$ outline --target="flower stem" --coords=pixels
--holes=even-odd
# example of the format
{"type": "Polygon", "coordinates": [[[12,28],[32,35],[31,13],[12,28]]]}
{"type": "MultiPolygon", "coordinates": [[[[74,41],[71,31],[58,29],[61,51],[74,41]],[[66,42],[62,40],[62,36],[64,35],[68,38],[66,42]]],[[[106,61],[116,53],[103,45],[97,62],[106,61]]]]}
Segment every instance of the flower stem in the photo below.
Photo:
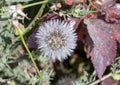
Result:
{"type": "Polygon", "coordinates": [[[45,7],[46,5],[47,4],[43,4],[37,14],[32,21],[26,28],[28,30],[26,31],[27,33],[30,29],[31,31],[31,29],[35,23],[35,21],[39,19],[42,15],[45,7]]]}
{"type": "Polygon", "coordinates": [[[44,0],[44,1],[37,2],[30,4],[26,5],[22,7],[23,9],[26,8],[37,5],[43,4],[48,2],[48,0],[44,0]]]}
{"type": "Polygon", "coordinates": [[[37,71],[39,78],[41,84],[42,81],[42,76],[37,66],[31,53],[27,46],[25,41],[23,37],[23,35],[20,35],[21,40],[24,46],[27,51],[32,62],[36,70],[36,73],[37,71]]]}
{"type": "MultiPolygon", "coordinates": [[[[88,85],[95,85],[108,78],[114,75],[114,73],[109,73],[110,74],[106,75],[99,80],[97,80],[90,84],[88,85]]],[[[120,73],[120,70],[119,70],[115,72],[116,74],[119,73],[120,73]]]]}

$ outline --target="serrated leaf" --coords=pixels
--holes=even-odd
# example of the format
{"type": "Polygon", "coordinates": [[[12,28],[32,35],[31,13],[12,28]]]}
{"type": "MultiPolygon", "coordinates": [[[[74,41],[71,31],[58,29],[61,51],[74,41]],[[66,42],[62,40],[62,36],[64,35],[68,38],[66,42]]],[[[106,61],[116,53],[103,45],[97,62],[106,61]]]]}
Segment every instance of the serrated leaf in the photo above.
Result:
{"type": "Polygon", "coordinates": [[[101,78],[106,69],[106,68],[109,64],[109,62],[106,56],[105,58],[100,52],[100,50],[95,47],[94,47],[92,51],[92,55],[91,59],[95,69],[97,73],[99,78],[101,78]]]}
{"type": "Polygon", "coordinates": [[[97,73],[99,78],[101,78],[107,67],[108,66],[113,62],[115,57],[116,57],[116,48],[117,48],[115,39],[112,29],[111,30],[110,25],[99,19],[85,19],[84,22],[87,26],[88,32],[94,44],[94,45],[91,52],[91,57],[92,55],[91,59],[95,69],[97,73]]]}

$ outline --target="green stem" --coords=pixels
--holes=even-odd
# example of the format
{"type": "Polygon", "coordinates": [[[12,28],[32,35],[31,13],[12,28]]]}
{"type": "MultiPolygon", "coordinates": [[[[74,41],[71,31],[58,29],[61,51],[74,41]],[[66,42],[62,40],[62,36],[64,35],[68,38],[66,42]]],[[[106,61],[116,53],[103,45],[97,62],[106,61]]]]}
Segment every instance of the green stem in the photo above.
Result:
{"type": "MultiPolygon", "coordinates": [[[[99,80],[97,80],[90,84],[88,85],[95,85],[108,78],[114,75],[114,73],[109,73],[110,74],[106,75],[99,80]]],[[[116,74],[119,73],[120,73],[120,70],[119,70],[115,72],[116,74]]]]}
{"type": "Polygon", "coordinates": [[[30,4],[26,5],[22,7],[23,9],[26,8],[37,5],[43,4],[48,2],[48,0],[44,0],[44,1],[37,2],[30,4]]]}
{"type": "Polygon", "coordinates": [[[31,31],[31,29],[35,23],[35,21],[39,19],[42,15],[45,7],[46,5],[47,4],[43,4],[37,14],[32,21],[28,26],[26,29],[28,30],[26,31],[27,33],[30,29],[31,31]]]}
{"type": "Polygon", "coordinates": [[[27,46],[25,41],[23,37],[23,35],[20,35],[21,40],[24,46],[27,51],[32,62],[35,68],[37,73],[38,73],[40,81],[41,84],[42,81],[42,75],[41,75],[39,70],[37,66],[31,53],[27,46]]]}

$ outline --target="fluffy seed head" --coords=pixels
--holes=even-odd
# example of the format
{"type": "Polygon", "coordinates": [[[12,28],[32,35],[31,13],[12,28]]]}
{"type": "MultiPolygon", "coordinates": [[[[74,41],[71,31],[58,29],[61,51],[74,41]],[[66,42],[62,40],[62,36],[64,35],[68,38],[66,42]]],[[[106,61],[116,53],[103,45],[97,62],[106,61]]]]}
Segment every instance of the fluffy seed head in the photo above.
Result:
{"type": "Polygon", "coordinates": [[[67,58],[67,56],[70,56],[73,51],[74,50],[76,46],[76,42],[77,38],[76,34],[73,29],[73,27],[72,27],[67,23],[63,21],[56,19],[58,20],[51,20],[45,23],[43,24],[45,25],[40,26],[37,33],[36,32],[36,36],[37,40],[36,41],[38,45],[38,48],[42,51],[43,55],[50,58],[51,59],[56,60],[56,59],[60,61],[67,58]]]}

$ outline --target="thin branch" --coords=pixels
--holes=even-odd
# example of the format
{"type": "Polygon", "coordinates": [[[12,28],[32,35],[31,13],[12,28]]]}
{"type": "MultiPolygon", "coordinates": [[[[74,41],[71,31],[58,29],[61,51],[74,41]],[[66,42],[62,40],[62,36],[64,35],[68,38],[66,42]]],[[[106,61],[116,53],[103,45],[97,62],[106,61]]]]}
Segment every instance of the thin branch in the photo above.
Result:
{"type": "Polygon", "coordinates": [[[28,53],[31,60],[35,68],[37,73],[38,73],[40,82],[41,83],[43,79],[42,76],[42,75],[39,70],[37,66],[31,53],[27,46],[27,45],[23,37],[23,35],[20,35],[21,40],[25,48],[28,53]]]}
{"type": "Polygon", "coordinates": [[[43,1],[37,2],[30,4],[26,5],[22,7],[23,9],[26,8],[33,6],[34,6],[47,3],[48,1],[49,0],[45,0],[43,1]]]}
{"type": "MultiPolygon", "coordinates": [[[[108,78],[114,75],[114,73],[108,73],[110,74],[106,75],[99,80],[97,80],[95,81],[88,85],[95,85],[108,78]]],[[[119,70],[115,72],[115,74],[120,73],[120,70],[119,70]]]]}

